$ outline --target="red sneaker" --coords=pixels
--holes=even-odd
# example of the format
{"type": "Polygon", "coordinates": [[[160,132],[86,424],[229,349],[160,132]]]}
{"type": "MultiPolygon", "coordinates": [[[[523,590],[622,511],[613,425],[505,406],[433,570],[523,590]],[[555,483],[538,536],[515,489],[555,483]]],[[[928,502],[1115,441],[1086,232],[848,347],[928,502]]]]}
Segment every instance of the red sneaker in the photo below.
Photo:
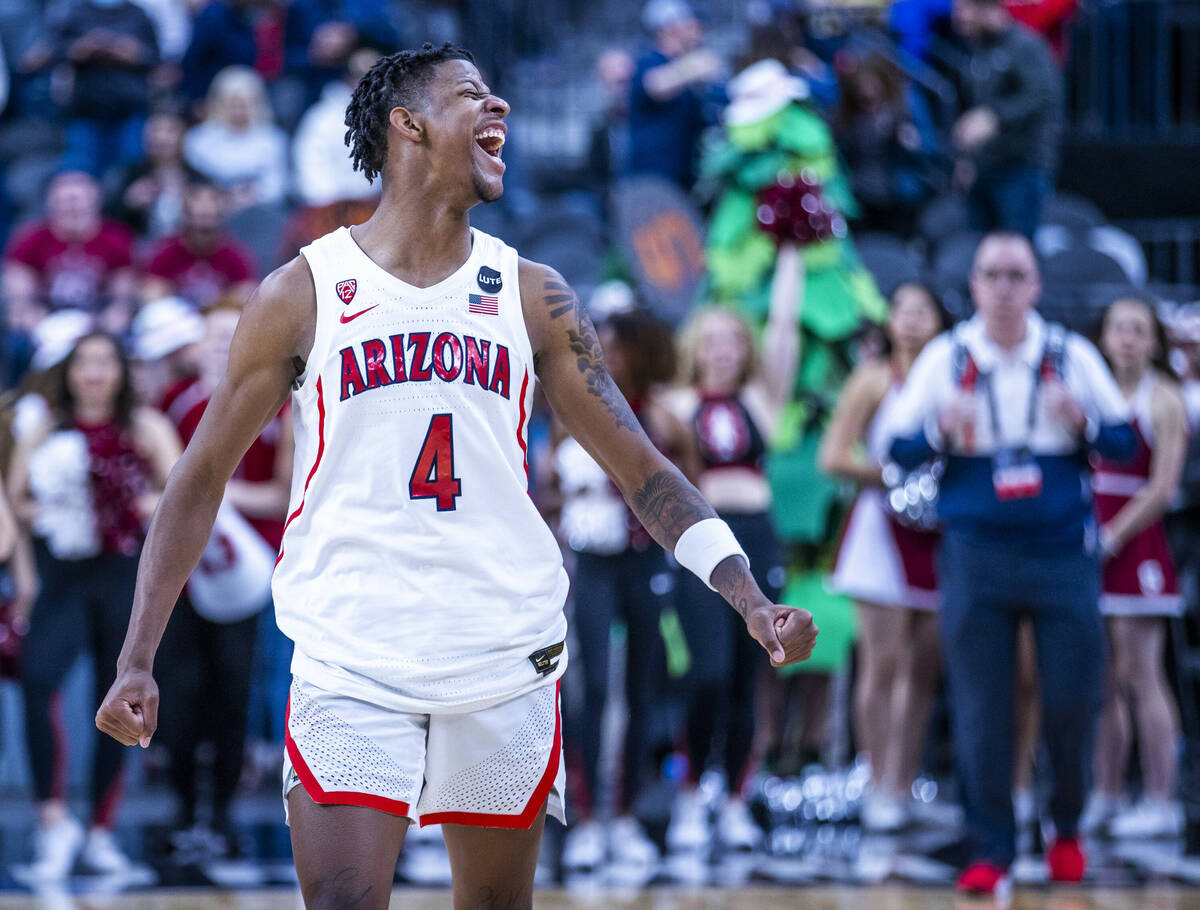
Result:
{"type": "Polygon", "coordinates": [[[1003,890],[1008,880],[1008,869],[984,860],[970,864],[960,876],[957,883],[957,890],[963,893],[981,895],[991,895],[1003,890]]]}
{"type": "Polygon", "coordinates": [[[1053,842],[1047,852],[1047,862],[1051,881],[1063,883],[1079,883],[1083,878],[1087,863],[1086,857],[1077,838],[1060,838],[1053,842]]]}

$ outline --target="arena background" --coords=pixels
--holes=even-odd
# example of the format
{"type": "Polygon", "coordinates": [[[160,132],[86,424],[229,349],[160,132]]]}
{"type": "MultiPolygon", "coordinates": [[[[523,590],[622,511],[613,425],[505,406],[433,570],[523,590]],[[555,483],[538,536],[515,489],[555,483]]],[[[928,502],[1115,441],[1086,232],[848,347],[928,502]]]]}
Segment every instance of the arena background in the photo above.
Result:
{"type": "MultiPolygon", "coordinates": [[[[265,81],[271,120],[288,135],[281,188],[243,195],[223,209],[227,230],[253,257],[256,278],[288,259],[307,240],[370,215],[370,190],[318,199],[298,175],[302,118],[361,47],[380,51],[451,39],[471,49],[492,89],[511,103],[504,198],[472,212],[472,223],[560,270],[586,301],[633,298],[675,326],[697,301],[716,296],[754,318],[762,309],[721,284],[739,266],[708,228],[728,187],[713,167],[688,186],[629,168],[628,92],[634,64],[652,46],[640,3],[519,0],[488,2],[269,0],[144,0],[157,30],[161,58],[138,72],[140,115],[168,113],[190,126],[202,120],[208,83],[224,64],[246,64],[265,81]]],[[[1045,0],[1017,5],[1052,36],[1063,65],[1064,95],[1055,192],[1047,198],[1037,239],[1045,276],[1044,313],[1086,332],[1117,287],[1137,286],[1154,294],[1177,349],[1172,363],[1186,381],[1200,378],[1187,347],[1200,341],[1200,94],[1200,4],[1189,0],[1045,0]]],[[[679,756],[661,755],[660,778],[641,795],[636,813],[662,855],[641,864],[610,860],[582,874],[563,868],[561,826],[549,824],[539,871],[539,906],[786,907],[950,907],[963,848],[945,710],[939,699],[914,794],[926,815],[899,835],[864,835],[857,823],[866,778],[850,733],[853,621],[848,609],[832,605],[825,649],[806,680],[827,709],[817,721],[805,716],[805,687],[782,720],[799,743],[794,766],[763,770],[747,784],[748,800],[764,838],[753,851],[672,851],[664,845],[679,756]]],[[[976,241],[953,183],[949,131],[962,107],[959,76],[970,57],[949,27],[945,2],[900,0],[893,4],[696,1],[706,45],[721,62],[713,86],[723,84],[749,60],[777,55],[810,86],[803,109],[835,125],[839,82],[863,58],[883,59],[921,106],[928,140],[907,167],[918,188],[865,227],[852,216],[831,309],[851,312],[847,324],[814,342],[847,359],[890,289],[905,278],[923,278],[939,289],[954,317],[969,314],[965,280],[976,241]]],[[[0,907],[298,907],[278,792],[278,749],[267,718],[255,717],[233,818],[233,844],[176,837],[176,804],[163,750],[131,750],[115,832],[133,867],[113,877],[79,874],[53,886],[30,886],[19,870],[31,858],[34,821],[19,685],[0,679],[0,907]]],[[[106,89],[75,82],[54,45],[56,30],[94,0],[0,0],[0,239],[8,245],[43,214],[48,182],[67,168],[93,169],[100,182],[106,216],[133,222],[135,287],[121,331],[153,288],[143,267],[162,233],[123,205],[141,150],[118,160],[116,133],[81,138],[88,92],[106,89]]],[[[1170,623],[1168,662],[1182,727],[1179,795],[1188,820],[1184,837],[1156,841],[1100,839],[1090,844],[1094,871],[1080,891],[1047,891],[1035,825],[1015,870],[1019,907],[1200,907],[1200,714],[1197,710],[1200,635],[1194,627],[1198,574],[1194,445],[1181,496],[1170,521],[1189,611],[1170,623]]],[[[789,547],[789,584],[811,593],[827,568],[850,492],[815,475],[813,448],[845,375],[835,369],[799,380],[792,434],[774,445],[792,467],[777,470],[777,521],[789,547]]],[[[87,656],[71,672],[61,700],[61,730],[69,743],[68,794],[84,800],[96,700],[87,656]]],[[[407,845],[398,867],[395,906],[445,906],[450,868],[436,831],[407,845]]],[[[35,346],[8,312],[3,364],[9,419],[35,346]]],[[[615,775],[624,713],[621,660],[615,661],[605,718],[604,777],[615,775]]],[[[720,91],[704,99],[709,122],[694,150],[699,161],[722,145],[720,91]]],[[[856,175],[832,148],[816,148],[811,165],[853,190],[856,175]]],[[[550,443],[544,415],[532,434],[535,491],[550,443]]],[[[218,295],[236,304],[243,289],[228,281],[218,295]]],[[[340,138],[339,124],[326,118],[318,131],[340,138]]],[[[664,693],[664,724],[679,707],[664,693]]],[[[259,667],[255,685],[273,684],[259,667]]]]}

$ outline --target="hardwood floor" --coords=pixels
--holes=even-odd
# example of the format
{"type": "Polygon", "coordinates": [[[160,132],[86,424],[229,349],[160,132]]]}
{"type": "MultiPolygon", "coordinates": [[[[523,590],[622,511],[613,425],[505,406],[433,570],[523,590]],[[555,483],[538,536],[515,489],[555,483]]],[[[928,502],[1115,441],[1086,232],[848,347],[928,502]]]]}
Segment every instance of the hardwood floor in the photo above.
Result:
{"type": "MultiPolygon", "coordinates": [[[[536,910],[577,910],[603,908],[622,910],[994,910],[995,901],[959,898],[949,889],[925,890],[902,887],[848,888],[824,888],[644,889],[637,892],[538,890],[534,903],[536,910]]],[[[296,890],[238,892],[197,890],[181,890],[118,894],[113,896],[56,894],[0,898],[0,910],[213,910],[302,910],[296,890]]],[[[1010,910],[1200,910],[1200,890],[1165,886],[1143,888],[1046,890],[1016,889],[1010,910]]],[[[404,889],[394,891],[390,910],[445,910],[450,907],[449,891],[404,889]]]]}

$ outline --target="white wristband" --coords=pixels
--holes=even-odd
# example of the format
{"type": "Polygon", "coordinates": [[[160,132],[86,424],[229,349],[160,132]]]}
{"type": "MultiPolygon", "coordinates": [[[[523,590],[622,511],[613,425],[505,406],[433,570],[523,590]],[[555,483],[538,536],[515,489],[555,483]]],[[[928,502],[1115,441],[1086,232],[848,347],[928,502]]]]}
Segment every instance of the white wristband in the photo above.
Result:
{"type": "Polygon", "coordinates": [[[716,590],[711,583],[710,578],[717,565],[730,556],[741,556],[749,567],[749,559],[726,522],[716,517],[699,521],[685,529],[678,539],[673,554],[680,565],[694,573],[712,590],[716,590]]]}

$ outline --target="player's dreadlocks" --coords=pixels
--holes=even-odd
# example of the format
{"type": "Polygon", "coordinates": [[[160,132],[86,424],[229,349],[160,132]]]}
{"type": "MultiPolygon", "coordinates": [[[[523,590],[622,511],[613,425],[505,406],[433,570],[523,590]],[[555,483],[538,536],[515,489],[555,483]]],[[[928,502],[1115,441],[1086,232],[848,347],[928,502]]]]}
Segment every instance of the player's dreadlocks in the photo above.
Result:
{"type": "Polygon", "coordinates": [[[362,78],[355,89],[345,117],[346,132],[344,141],[351,149],[354,168],[362,172],[371,181],[381,173],[386,157],[390,110],[398,106],[411,109],[420,104],[432,80],[434,68],[439,63],[457,59],[475,63],[472,53],[448,42],[437,48],[426,42],[419,51],[406,50],[384,56],[378,60],[362,78]]]}

